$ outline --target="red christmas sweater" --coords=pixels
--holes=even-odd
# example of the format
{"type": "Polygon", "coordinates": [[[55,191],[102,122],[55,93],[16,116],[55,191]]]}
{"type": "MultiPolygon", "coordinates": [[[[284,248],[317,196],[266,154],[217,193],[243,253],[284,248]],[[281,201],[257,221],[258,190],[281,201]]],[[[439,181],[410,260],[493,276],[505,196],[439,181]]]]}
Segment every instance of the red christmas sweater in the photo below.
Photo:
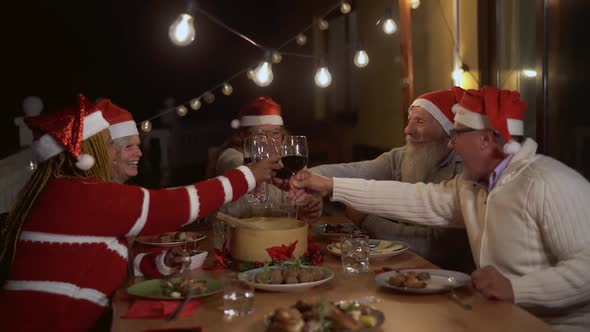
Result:
{"type": "Polygon", "coordinates": [[[234,200],[255,187],[255,178],[247,167],[242,166],[221,176],[185,187],[157,190],[149,190],[139,187],[104,182],[98,179],[76,178],[62,178],[50,180],[38,198],[24,225],[17,245],[15,259],[8,278],[0,294],[0,325],[4,331],[85,331],[90,329],[109,306],[109,298],[122,283],[126,275],[128,254],[125,237],[154,234],[175,230],[212,212],[224,204],[234,200]]]}

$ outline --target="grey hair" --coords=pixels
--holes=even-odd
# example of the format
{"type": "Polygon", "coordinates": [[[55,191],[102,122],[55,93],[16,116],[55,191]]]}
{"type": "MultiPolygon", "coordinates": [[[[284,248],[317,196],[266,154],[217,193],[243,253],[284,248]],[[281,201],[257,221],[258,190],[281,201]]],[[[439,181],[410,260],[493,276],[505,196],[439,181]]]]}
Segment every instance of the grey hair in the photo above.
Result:
{"type": "Polygon", "coordinates": [[[133,135],[128,135],[130,136],[126,136],[115,139],[112,141],[115,146],[119,149],[129,144],[131,137],[135,136],[133,135]]]}

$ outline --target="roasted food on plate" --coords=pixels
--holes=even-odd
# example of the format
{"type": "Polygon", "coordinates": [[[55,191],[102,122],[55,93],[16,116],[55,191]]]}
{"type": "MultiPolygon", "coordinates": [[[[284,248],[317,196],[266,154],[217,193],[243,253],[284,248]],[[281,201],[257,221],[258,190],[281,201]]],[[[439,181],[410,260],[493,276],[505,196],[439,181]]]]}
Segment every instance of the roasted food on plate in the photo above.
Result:
{"type": "Polygon", "coordinates": [[[430,280],[430,274],[427,272],[423,272],[417,273],[413,271],[403,272],[397,274],[389,279],[389,284],[397,287],[418,288],[426,288],[428,280],[430,280]]]}
{"type": "Polygon", "coordinates": [[[261,272],[256,275],[254,280],[256,283],[273,284],[292,284],[310,282],[321,280],[324,278],[324,272],[322,268],[314,267],[306,267],[299,266],[295,267],[286,267],[282,269],[276,269],[266,268],[261,272]]]}
{"type": "Polygon", "coordinates": [[[194,295],[202,294],[208,290],[207,283],[205,280],[189,278],[182,278],[178,280],[162,280],[162,293],[167,296],[175,298],[185,297],[190,291],[194,295]]]}

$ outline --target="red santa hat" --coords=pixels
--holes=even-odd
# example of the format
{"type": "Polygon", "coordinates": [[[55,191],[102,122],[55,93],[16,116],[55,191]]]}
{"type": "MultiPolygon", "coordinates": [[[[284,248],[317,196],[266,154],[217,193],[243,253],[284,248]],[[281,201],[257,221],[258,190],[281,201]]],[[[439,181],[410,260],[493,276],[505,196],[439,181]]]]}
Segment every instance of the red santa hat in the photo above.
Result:
{"type": "Polygon", "coordinates": [[[96,106],[102,112],[105,119],[110,124],[109,129],[110,135],[113,140],[127,136],[140,135],[136,124],[130,112],[116,105],[109,99],[102,99],[96,106]]]}
{"type": "Polygon", "coordinates": [[[507,142],[504,146],[503,149],[506,154],[516,154],[522,146],[512,138],[513,135],[520,136],[524,136],[524,114],[527,104],[520,99],[520,95],[517,91],[501,90],[494,87],[485,86],[480,90],[467,90],[464,95],[459,104],[453,107],[453,111],[455,111],[455,122],[460,123],[468,127],[479,130],[487,128],[495,129],[507,142]]]}
{"type": "Polygon", "coordinates": [[[90,155],[82,153],[82,141],[94,135],[107,128],[109,125],[95,105],[89,102],[85,96],[79,94],[77,100],[77,105],[72,107],[68,107],[59,111],[42,113],[41,115],[32,117],[25,117],[25,121],[33,133],[34,141],[32,144],[32,148],[38,160],[43,161],[47,160],[66,150],[72,155],[78,159],[76,166],[82,170],[89,170],[94,164],[94,158],[90,155]]]}
{"type": "Polygon", "coordinates": [[[280,105],[270,98],[262,96],[250,101],[242,106],[238,114],[238,119],[232,121],[232,128],[236,129],[239,127],[243,127],[263,125],[283,125],[283,120],[281,114],[281,109],[280,105]]]}
{"type": "Polygon", "coordinates": [[[463,95],[464,91],[462,88],[456,86],[448,89],[439,90],[427,93],[420,96],[410,105],[408,112],[415,106],[424,108],[428,112],[438,121],[447,134],[454,128],[453,123],[454,115],[451,108],[456,105],[463,95]]]}

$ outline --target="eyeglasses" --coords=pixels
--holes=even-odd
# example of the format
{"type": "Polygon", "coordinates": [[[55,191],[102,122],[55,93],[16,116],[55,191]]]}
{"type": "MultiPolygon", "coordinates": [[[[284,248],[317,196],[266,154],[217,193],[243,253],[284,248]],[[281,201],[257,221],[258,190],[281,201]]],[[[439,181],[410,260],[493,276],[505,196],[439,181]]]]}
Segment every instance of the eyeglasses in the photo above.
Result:
{"type": "Polygon", "coordinates": [[[278,140],[282,139],[283,134],[281,130],[280,129],[276,129],[268,131],[259,129],[260,130],[256,130],[253,134],[255,136],[262,135],[273,139],[278,140]]]}
{"type": "Polygon", "coordinates": [[[476,129],[465,127],[467,128],[455,128],[450,130],[449,133],[451,141],[454,141],[459,134],[464,133],[476,131],[478,131],[478,129],[476,129]]]}

